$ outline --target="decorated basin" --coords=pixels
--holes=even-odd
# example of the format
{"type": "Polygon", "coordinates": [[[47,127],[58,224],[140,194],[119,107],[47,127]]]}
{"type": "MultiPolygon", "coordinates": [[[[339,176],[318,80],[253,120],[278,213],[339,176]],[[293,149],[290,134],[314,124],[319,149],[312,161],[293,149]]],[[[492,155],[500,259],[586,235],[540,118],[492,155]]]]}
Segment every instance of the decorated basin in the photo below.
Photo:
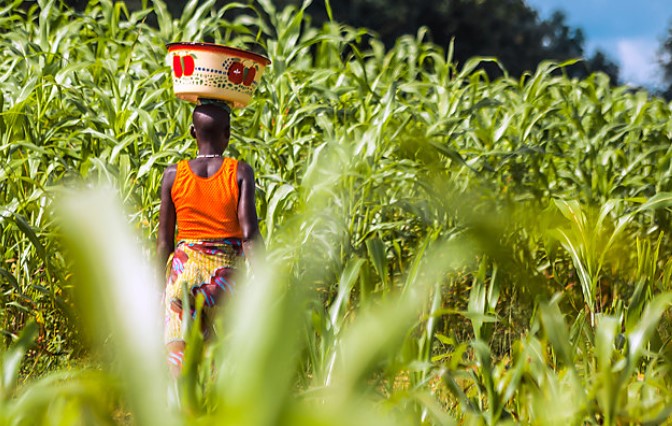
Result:
{"type": "Polygon", "coordinates": [[[244,50],[211,43],[183,42],[167,43],[168,53],[166,59],[167,65],[171,66],[174,92],[178,98],[194,103],[200,98],[216,99],[225,101],[234,107],[242,108],[248,104],[260,80],[266,66],[270,64],[270,60],[258,54],[244,50]]]}

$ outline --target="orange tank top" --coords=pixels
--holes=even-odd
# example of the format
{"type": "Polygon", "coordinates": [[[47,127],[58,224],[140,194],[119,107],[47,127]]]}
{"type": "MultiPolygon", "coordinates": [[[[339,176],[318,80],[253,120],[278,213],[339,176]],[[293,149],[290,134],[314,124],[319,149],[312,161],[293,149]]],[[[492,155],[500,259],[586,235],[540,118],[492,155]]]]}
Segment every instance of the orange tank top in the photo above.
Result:
{"type": "Polygon", "coordinates": [[[178,161],[176,176],[171,191],[171,196],[175,207],[178,232],[177,241],[188,239],[202,240],[207,239],[242,238],[242,232],[238,219],[238,208],[239,190],[237,180],[237,160],[225,157],[220,168],[213,176],[206,178],[201,177],[192,172],[187,160],[178,161]]]}

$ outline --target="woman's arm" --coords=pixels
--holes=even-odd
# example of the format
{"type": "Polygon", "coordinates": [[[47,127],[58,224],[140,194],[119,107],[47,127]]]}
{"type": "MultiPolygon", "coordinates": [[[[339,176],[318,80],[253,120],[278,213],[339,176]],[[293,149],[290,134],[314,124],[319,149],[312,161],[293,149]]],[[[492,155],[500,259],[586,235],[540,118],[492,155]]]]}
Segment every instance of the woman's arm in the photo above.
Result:
{"type": "Polygon", "coordinates": [[[243,250],[252,265],[258,258],[263,257],[264,247],[263,239],[259,232],[258,221],[255,202],[255,185],[254,172],[251,166],[243,161],[239,161],[237,169],[237,179],[239,187],[238,217],[243,236],[243,250]]]}
{"type": "Polygon", "coordinates": [[[174,250],[174,245],[176,216],[175,207],[171,196],[171,192],[176,173],[176,166],[171,164],[164,172],[161,187],[161,201],[159,215],[159,222],[157,242],[157,250],[158,266],[162,277],[165,272],[166,264],[170,255],[174,250]]]}

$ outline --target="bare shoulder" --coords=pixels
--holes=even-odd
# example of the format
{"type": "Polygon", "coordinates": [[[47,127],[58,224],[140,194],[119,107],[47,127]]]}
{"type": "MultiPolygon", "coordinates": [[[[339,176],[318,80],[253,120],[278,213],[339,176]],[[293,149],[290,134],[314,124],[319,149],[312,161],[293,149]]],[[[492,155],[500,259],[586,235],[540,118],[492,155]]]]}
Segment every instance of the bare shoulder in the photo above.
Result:
{"type": "Polygon", "coordinates": [[[171,188],[175,179],[175,177],[177,173],[177,164],[173,164],[171,165],[170,165],[164,170],[162,182],[162,186],[167,188],[171,188]]]}
{"type": "Polygon", "coordinates": [[[247,163],[239,159],[237,166],[237,173],[238,181],[247,180],[254,180],[254,171],[252,167],[247,163]]]}
{"type": "Polygon", "coordinates": [[[175,174],[177,170],[177,163],[167,166],[166,169],[164,171],[164,175],[171,174],[175,174]]]}

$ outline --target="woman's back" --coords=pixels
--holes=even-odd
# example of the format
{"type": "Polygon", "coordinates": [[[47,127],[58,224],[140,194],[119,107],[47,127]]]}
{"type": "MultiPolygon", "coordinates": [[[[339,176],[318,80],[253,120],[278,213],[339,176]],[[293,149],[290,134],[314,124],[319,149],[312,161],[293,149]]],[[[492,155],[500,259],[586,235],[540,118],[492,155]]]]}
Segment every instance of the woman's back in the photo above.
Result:
{"type": "Polygon", "coordinates": [[[175,206],[178,232],[176,240],[199,240],[237,238],[242,238],[242,233],[238,218],[238,209],[239,191],[237,179],[238,161],[232,158],[224,157],[209,159],[198,158],[190,161],[184,160],[177,163],[177,170],[171,193],[171,197],[175,206]]]}

